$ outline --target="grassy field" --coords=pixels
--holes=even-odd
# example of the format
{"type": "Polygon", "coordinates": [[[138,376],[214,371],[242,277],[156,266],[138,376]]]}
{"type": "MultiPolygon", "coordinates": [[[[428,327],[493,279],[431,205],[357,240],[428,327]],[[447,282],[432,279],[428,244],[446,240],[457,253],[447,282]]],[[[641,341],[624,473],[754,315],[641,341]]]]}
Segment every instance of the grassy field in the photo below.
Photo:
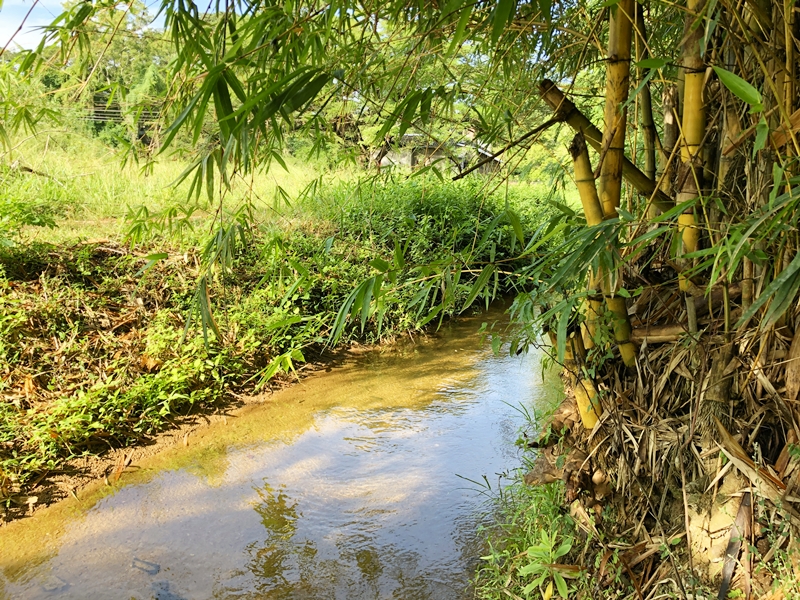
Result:
{"type": "MultiPolygon", "coordinates": [[[[70,243],[80,241],[104,239],[121,242],[138,234],[133,227],[142,220],[148,221],[153,231],[163,231],[170,240],[195,243],[208,233],[201,228],[219,216],[220,198],[218,194],[211,200],[204,195],[189,199],[189,181],[176,185],[187,163],[183,156],[155,156],[150,164],[141,156],[138,162],[126,160],[122,151],[102,143],[88,132],[54,130],[20,140],[0,164],[0,212],[1,236],[7,239],[20,234],[25,242],[70,243]],[[170,221],[192,223],[200,232],[194,235],[186,226],[169,229],[170,221]]],[[[304,216],[306,206],[294,207],[294,201],[316,180],[326,187],[363,178],[364,172],[354,165],[334,164],[324,157],[310,158],[300,153],[283,157],[287,170],[276,163],[252,176],[234,177],[222,203],[228,210],[249,203],[261,225],[304,216]]],[[[480,192],[500,196],[508,194],[518,206],[552,197],[574,208],[580,204],[572,186],[565,186],[551,160],[546,168],[524,170],[524,177],[502,182],[500,176],[481,180],[480,192]]],[[[400,171],[395,179],[402,182],[410,174],[400,171]]]]}
{"type": "MultiPolygon", "coordinates": [[[[186,216],[191,209],[190,220],[198,226],[214,217],[218,207],[217,198],[210,200],[205,196],[188,201],[189,182],[175,185],[187,164],[178,157],[155,157],[155,162],[148,165],[143,156],[138,164],[130,160],[124,165],[122,152],[101,143],[87,134],[61,131],[41,134],[35,138],[20,141],[0,167],[0,218],[5,215],[7,231],[21,230],[26,242],[72,243],[81,240],[106,239],[123,242],[132,225],[132,219],[144,207],[152,223],[186,216]]],[[[289,198],[295,198],[314,179],[327,174],[331,180],[350,179],[355,175],[344,168],[331,175],[322,164],[287,156],[285,160],[288,171],[277,165],[248,179],[234,178],[224,203],[228,206],[237,206],[247,199],[258,209],[260,220],[268,219],[289,198]]]]}

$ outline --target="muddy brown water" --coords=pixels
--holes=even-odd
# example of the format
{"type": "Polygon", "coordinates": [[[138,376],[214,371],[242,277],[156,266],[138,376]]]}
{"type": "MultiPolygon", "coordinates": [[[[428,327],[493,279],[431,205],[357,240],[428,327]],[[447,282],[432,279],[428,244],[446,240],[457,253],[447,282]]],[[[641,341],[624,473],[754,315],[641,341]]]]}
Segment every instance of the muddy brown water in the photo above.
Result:
{"type": "Polygon", "coordinates": [[[524,421],[520,409],[546,408],[555,402],[560,389],[554,373],[542,377],[541,355],[495,356],[477,332],[481,319],[468,319],[445,328],[439,335],[413,344],[372,352],[274,394],[264,402],[203,430],[187,447],[177,446],[150,458],[112,488],[98,484],[78,501],[68,500],[0,530],[0,598],[111,599],[146,599],[169,600],[218,598],[271,599],[455,599],[471,597],[469,581],[484,549],[479,526],[487,521],[491,506],[483,484],[503,485],[504,475],[520,465],[514,441],[524,421]]]}

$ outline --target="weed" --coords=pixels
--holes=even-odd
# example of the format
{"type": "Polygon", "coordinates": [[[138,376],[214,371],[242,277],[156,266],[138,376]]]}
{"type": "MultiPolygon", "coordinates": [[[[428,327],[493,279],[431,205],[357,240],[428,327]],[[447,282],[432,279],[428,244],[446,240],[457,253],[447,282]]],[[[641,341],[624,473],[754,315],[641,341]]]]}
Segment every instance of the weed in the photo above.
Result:
{"type": "Polygon", "coordinates": [[[576,529],[573,520],[562,511],[563,485],[559,483],[537,486],[528,486],[523,483],[521,477],[504,490],[497,508],[497,523],[489,532],[490,553],[481,559],[486,563],[480,567],[476,575],[475,586],[478,597],[491,600],[510,597],[505,593],[527,596],[536,589],[545,592],[549,583],[553,583],[564,598],[567,594],[567,587],[562,573],[554,566],[571,552],[576,529]]]}

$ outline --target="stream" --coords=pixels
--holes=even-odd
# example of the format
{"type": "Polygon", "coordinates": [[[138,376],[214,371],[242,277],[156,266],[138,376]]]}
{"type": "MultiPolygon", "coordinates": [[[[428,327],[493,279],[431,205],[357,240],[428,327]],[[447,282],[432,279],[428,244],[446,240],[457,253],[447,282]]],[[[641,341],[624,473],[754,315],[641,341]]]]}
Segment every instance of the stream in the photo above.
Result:
{"type": "Polygon", "coordinates": [[[115,599],[189,600],[213,598],[262,599],[456,599],[473,597],[468,585],[485,547],[478,527],[492,520],[487,484],[494,490],[507,481],[504,475],[519,466],[519,453],[514,443],[525,421],[521,410],[548,409],[556,403],[561,385],[553,369],[543,377],[539,352],[515,357],[495,356],[477,332],[481,322],[502,318],[498,311],[447,325],[436,336],[372,351],[308,378],[197,432],[186,441],[139,463],[113,487],[99,485],[76,502],[73,498],[0,529],[0,598],[115,599]]]}

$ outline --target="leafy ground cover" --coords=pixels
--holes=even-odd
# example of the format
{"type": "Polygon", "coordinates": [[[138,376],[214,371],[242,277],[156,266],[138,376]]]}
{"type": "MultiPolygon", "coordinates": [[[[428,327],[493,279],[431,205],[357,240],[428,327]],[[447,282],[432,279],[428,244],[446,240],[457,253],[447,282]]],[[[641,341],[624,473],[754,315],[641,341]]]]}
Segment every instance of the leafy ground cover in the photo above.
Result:
{"type": "Polygon", "coordinates": [[[471,303],[511,289],[514,280],[497,271],[495,288],[474,292],[478,272],[462,266],[512,257],[520,229],[526,236],[542,222],[547,210],[530,200],[525,211],[511,213],[503,196],[486,194],[479,183],[446,184],[422,178],[364,186],[343,183],[307,194],[305,200],[260,228],[235,228],[236,244],[224,246],[227,260],[206,261],[208,246],[220,250],[218,234],[204,246],[193,241],[180,243],[163,239],[125,245],[109,241],[51,244],[21,241],[0,249],[0,484],[6,501],[40,475],[62,470],[68,459],[136,442],[169,426],[177,415],[223,403],[238,393],[254,391],[276,377],[289,377],[301,362],[318,359],[328,347],[352,342],[375,343],[407,331],[424,328],[471,303]],[[446,309],[431,314],[430,308],[441,293],[450,298],[446,309]],[[368,319],[365,306],[379,307],[368,319]]]}

